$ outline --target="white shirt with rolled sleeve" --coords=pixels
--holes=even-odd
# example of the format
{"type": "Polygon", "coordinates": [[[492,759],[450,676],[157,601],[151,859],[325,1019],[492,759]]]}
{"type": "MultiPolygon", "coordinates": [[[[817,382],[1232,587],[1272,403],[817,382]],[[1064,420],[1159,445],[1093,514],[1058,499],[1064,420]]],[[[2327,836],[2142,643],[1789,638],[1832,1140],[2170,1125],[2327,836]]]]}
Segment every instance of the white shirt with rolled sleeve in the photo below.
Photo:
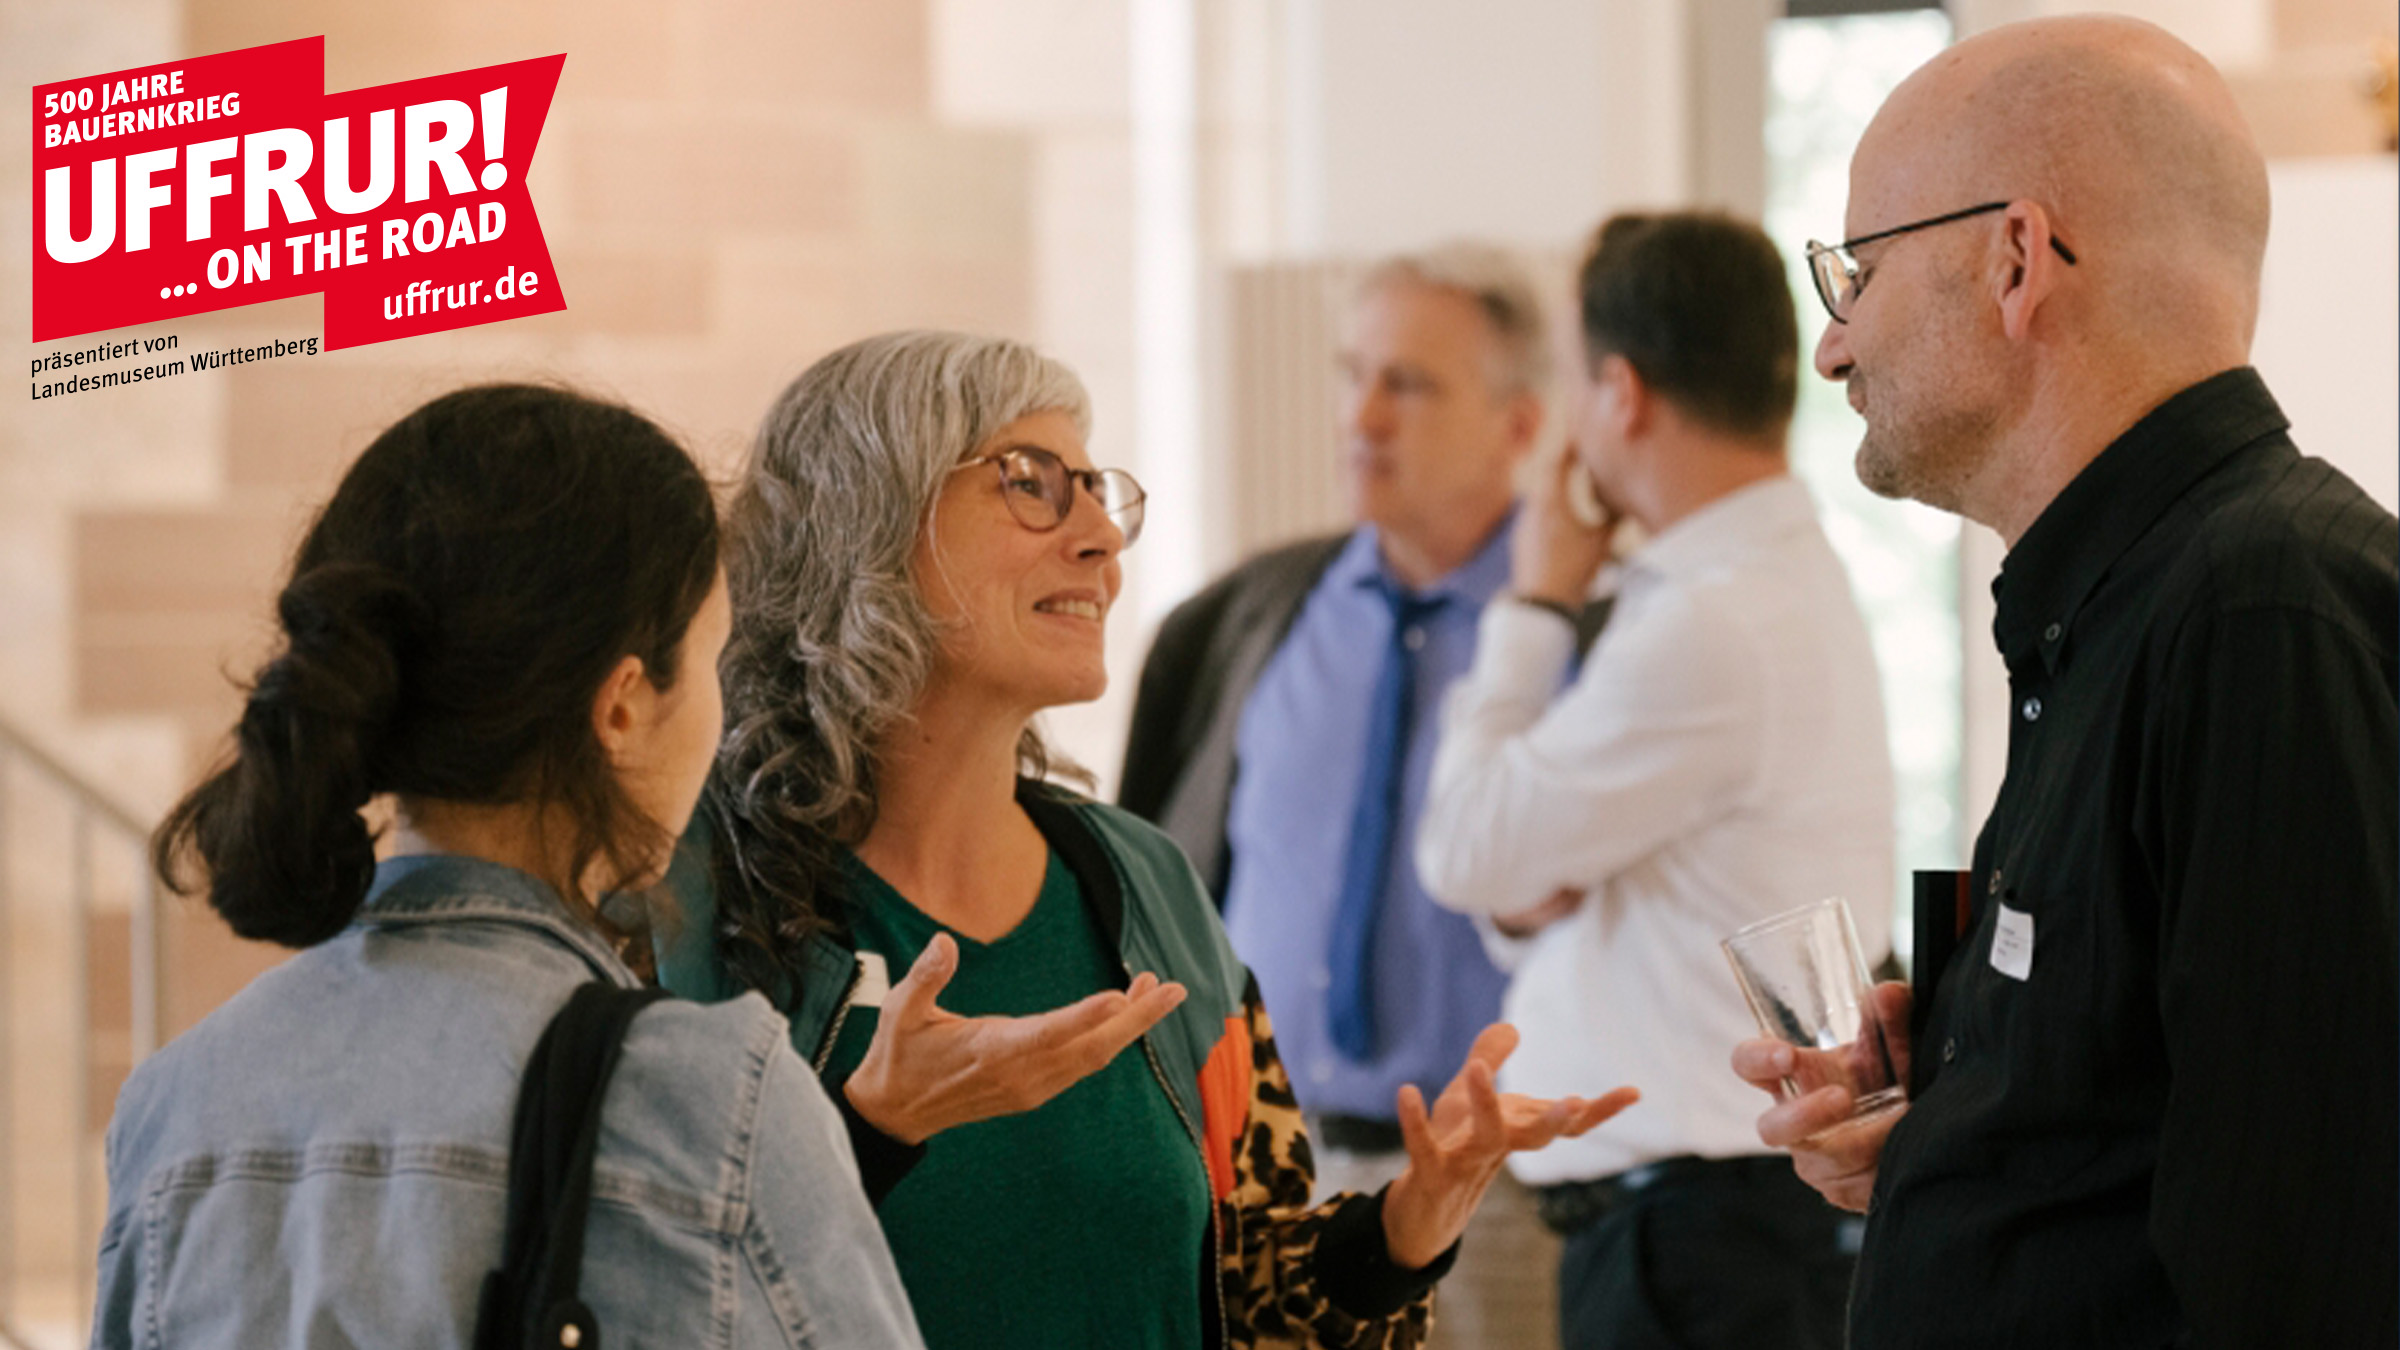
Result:
{"type": "Polygon", "coordinates": [[[1540,1096],[1593,1095],[1624,1083],[1641,1088],[1643,1101],[1598,1131],[1511,1159],[1516,1175],[1534,1185],[1602,1177],[1664,1157],[1755,1155],[1758,1096],[1728,1069],[1731,1046],[1757,1031],[1718,942],[1748,923],[1836,894],[1849,901],[1870,963],[1887,950],[1894,876],[1892,775],[1876,667],[1865,624],[1804,487],[1782,475],[1735,491],[1675,523],[1623,563],[1615,612],[1572,685],[1552,698],[1575,654],[1571,625],[1537,606],[1501,602],[1484,611],[1472,671],[1449,694],[1416,847],[1423,887],[1444,906],[1486,918],[1531,909],[1564,887],[1586,892],[1574,913],[1510,948],[1516,969],[1504,1010],[1523,1038],[1500,1078],[1504,1090],[1540,1096]]]}

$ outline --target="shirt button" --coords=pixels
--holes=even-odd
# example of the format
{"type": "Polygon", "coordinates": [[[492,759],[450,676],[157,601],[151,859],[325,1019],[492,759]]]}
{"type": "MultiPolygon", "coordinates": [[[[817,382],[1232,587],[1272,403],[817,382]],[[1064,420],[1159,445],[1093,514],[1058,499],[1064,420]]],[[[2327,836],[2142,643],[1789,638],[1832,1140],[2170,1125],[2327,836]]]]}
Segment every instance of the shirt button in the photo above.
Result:
{"type": "Polygon", "coordinates": [[[1315,1083],[1321,1085],[1329,1083],[1333,1076],[1333,1066],[1327,1061],[1318,1061],[1313,1064],[1310,1071],[1311,1080],[1315,1083]]]}
{"type": "Polygon", "coordinates": [[[2001,892],[2003,877],[2002,870],[1996,867],[1989,878],[1987,889],[1989,894],[1996,896],[2001,892]]]}
{"type": "Polygon", "coordinates": [[[1314,989],[1321,991],[1329,989],[1331,984],[1331,977],[1329,969],[1319,968],[1311,973],[1311,984],[1314,989]]]}
{"type": "Polygon", "coordinates": [[[2027,697],[2022,706],[2021,711],[2024,718],[2029,722],[2038,721],[2043,711],[2043,705],[2041,699],[2037,696],[2027,697]]]}
{"type": "Polygon", "coordinates": [[[2046,627],[2043,636],[2046,642],[2057,642],[2063,634],[2063,625],[2054,621],[2046,627]]]}
{"type": "Polygon", "coordinates": [[[1946,1039],[1942,1049],[1942,1059],[1944,1063],[1952,1063],[1957,1057],[1957,1042],[1954,1037],[1946,1039]]]}
{"type": "Polygon", "coordinates": [[[1403,644],[1408,651],[1415,652],[1421,650],[1426,642],[1426,635],[1422,627],[1413,625],[1404,630],[1402,637],[1403,644]]]}

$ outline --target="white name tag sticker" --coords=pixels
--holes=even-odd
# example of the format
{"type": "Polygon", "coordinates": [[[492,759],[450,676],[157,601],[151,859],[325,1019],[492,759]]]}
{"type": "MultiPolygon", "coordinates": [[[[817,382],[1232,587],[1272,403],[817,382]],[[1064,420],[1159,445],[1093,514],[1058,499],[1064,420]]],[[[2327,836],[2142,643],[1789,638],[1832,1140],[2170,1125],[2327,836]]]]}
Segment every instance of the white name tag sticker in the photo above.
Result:
{"type": "Polygon", "coordinates": [[[2019,981],[2028,981],[2033,960],[2035,935],[2033,916],[2002,904],[1998,908],[1997,920],[1990,955],[1990,964],[1997,971],[2019,981]]]}
{"type": "Polygon", "coordinates": [[[881,954],[870,951],[861,951],[856,954],[858,967],[858,982],[848,1002],[848,1006],[878,1009],[884,1004],[891,987],[886,960],[881,954]]]}

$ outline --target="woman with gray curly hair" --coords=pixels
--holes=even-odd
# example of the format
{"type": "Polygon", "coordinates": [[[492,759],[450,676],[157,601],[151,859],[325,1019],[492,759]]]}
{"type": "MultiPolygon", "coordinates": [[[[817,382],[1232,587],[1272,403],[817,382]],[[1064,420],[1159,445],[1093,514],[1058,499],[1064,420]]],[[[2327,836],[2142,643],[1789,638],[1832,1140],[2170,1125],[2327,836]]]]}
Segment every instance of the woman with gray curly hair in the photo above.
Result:
{"type": "Polygon", "coordinates": [[[1067,368],[1006,340],[917,331],[869,339],[826,356],[788,387],[763,424],[727,524],[734,627],[722,665],[729,725],[704,813],[669,878],[687,922],[660,959],[668,987],[707,1000],[759,989],[789,1015],[794,1046],[817,1067],[841,1110],[930,1347],[1408,1346],[1420,1342],[1456,1237],[1509,1151],[1580,1133],[1623,1108],[1631,1093],[1555,1102],[1501,1096],[1491,1073],[1515,1037],[1496,1026],[1431,1109],[1409,1088],[1399,1104],[1411,1165],[1385,1192],[1311,1206],[1307,1141],[1256,992],[1191,867],[1169,839],[1134,817],[1046,781],[1051,759],[1031,719],[1044,708],[1096,698],[1105,690],[1104,622],[1120,586],[1119,554],[1138,536],[1145,499],[1128,474],[1090,467],[1086,395],[1067,368]]]}

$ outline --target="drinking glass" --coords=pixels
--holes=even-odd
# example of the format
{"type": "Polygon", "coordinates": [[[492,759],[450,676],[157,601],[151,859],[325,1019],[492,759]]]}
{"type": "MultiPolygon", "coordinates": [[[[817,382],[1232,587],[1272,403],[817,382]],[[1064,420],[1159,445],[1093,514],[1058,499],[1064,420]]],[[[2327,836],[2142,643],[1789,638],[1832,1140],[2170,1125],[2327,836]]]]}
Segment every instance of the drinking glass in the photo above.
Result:
{"type": "Polygon", "coordinates": [[[1797,1051],[1794,1074],[1783,1081],[1787,1098],[1831,1084],[1843,1085],[1853,1096],[1852,1121],[1901,1107],[1907,1094],[1895,1073],[1879,1020],[1873,1016],[1870,981],[1848,906],[1841,898],[1830,898],[1744,927],[1721,943],[1764,1035],[1790,1043],[1797,1051]]]}

